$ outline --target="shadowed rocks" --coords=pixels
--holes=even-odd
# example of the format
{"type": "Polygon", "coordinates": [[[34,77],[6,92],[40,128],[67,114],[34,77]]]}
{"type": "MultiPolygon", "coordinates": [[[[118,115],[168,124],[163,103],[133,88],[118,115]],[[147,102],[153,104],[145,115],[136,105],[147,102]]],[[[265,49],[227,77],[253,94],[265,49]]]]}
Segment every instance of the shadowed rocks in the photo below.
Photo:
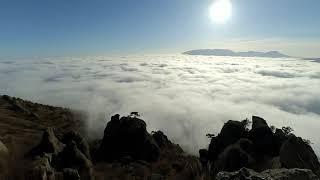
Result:
{"type": "Polygon", "coordinates": [[[85,154],[84,154],[78,149],[77,145],[74,141],[70,141],[66,146],[62,152],[60,152],[57,158],[56,162],[53,163],[53,166],[58,170],[62,170],[65,168],[70,168],[75,169],[79,172],[81,179],[92,179],[93,172],[92,171],[93,166],[91,161],[87,158],[85,154]]]}
{"type": "Polygon", "coordinates": [[[238,171],[232,172],[221,172],[216,175],[215,179],[218,180],[318,180],[319,178],[311,171],[307,169],[277,169],[267,170],[260,173],[258,173],[250,169],[243,168],[238,171]]]}
{"type": "Polygon", "coordinates": [[[215,161],[220,153],[228,146],[232,144],[237,142],[240,138],[244,136],[245,130],[245,128],[242,122],[236,121],[232,121],[230,120],[226,123],[225,123],[220,133],[219,133],[217,137],[213,137],[211,140],[208,151],[208,154],[209,160],[214,161],[215,161]]]}
{"type": "Polygon", "coordinates": [[[218,158],[215,162],[214,166],[216,172],[223,171],[221,170],[228,171],[233,171],[237,170],[242,167],[248,167],[249,165],[254,163],[255,161],[251,154],[253,153],[253,144],[250,140],[242,138],[243,139],[240,139],[235,143],[226,147],[224,151],[223,152],[219,154],[218,158]]]}
{"type": "Polygon", "coordinates": [[[154,161],[158,159],[160,151],[160,148],[151,135],[147,132],[146,127],[146,123],[142,120],[138,118],[129,116],[118,118],[120,117],[118,114],[111,117],[111,121],[108,122],[104,132],[104,136],[99,150],[99,156],[101,160],[112,161],[124,157],[129,156],[135,159],[139,159],[149,161],[154,161]]]}
{"type": "MultiPolygon", "coordinates": [[[[284,130],[276,128],[274,133],[264,119],[253,115],[252,120],[252,127],[250,130],[245,127],[249,122],[228,121],[222,128],[221,132],[216,137],[212,137],[208,150],[202,149],[199,152],[201,161],[203,165],[209,164],[213,165],[211,169],[214,174],[224,170],[229,172],[236,171],[244,167],[249,168],[261,172],[269,169],[290,168],[295,168],[308,169],[320,177],[320,164],[316,155],[309,144],[307,144],[305,140],[290,133],[290,127],[285,127],[284,130]]],[[[285,179],[291,178],[295,173],[300,176],[303,171],[285,171],[284,170],[271,172],[282,172],[288,175],[288,177],[282,177],[285,179]]],[[[235,172],[239,174],[243,171],[235,172]]],[[[282,178],[281,176],[275,178],[282,178]]]]}
{"type": "Polygon", "coordinates": [[[89,145],[87,141],[77,132],[73,131],[66,132],[63,136],[61,141],[65,144],[75,143],[77,148],[87,157],[85,158],[91,159],[89,145]]]}
{"type": "MultiPolygon", "coordinates": [[[[34,146],[21,161],[10,155],[15,150],[13,145],[4,140],[10,151],[0,143],[0,178],[5,177],[1,173],[11,168],[12,164],[7,165],[5,161],[10,154],[9,159],[27,168],[21,173],[25,178],[19,179],[39,179],[43,180],[66,179],[74,180],[95,179],[183,179],[187,180],[198,179],[265,179],[280,180],[291,179],[295,180],[306,179],[320,179],[315,175],[319,174],[319,162],[312,149],[305,140],[291,134],[292,129],[288,126],[281,129],[270,128],[264,119],[256,116],[252,117],[252,127],[248,128],[249,120],[239,121],[229,121],[223,126],[221,132],[215,137],[212,133],[207,136],[212,138],[208,149],[199,150],[200,158],[184,153],[180,146],[171,142],[164,132],[160,131],[147,132],[146,124],[140,117],[139,113],[134,112],[127,116],[113,115],[106,126],[103,138],[95,139],[89,142],[76,131],[70,131],[74,125],[73,120],[67,122],[63,117],[59,120],[48,115],[56,111],[60,114],[63,110],[32,103],[26,103],[22,100],[18,100],[21,105],[31,111],[35,111],[44,118],[38,120],[43,124],[37,128],[42,131],[45,127],[55,127],[44,130],[42,136],[38,134],[35,139],[30,138],[30,143],[26,144],[27,150],[34,146]],[[60,125],[50,126],[49,122],[60,125]],[[42,111],[49,112],[47,117],[42,111]],[[284,168],[300,168],[298,169],[282,169],[284,168]]],[[[13,106],[7,101],[2,100],[6,108],[13,106]]],[[[14,109],[16,113],[24,117],[29,116],[14,109]]],[[[28,130],[35,128],[38,122],[32,124],[28,130]]],[[[24,136],[23,131],[18,131],[18,135],[24,136]]],[[[13,169],[12,172],[21,172],[13,169]]]]}
{"type": "Polygon", "coordinates": [[[287,141],[285,141],[281,148],[280,153],[280,161],[283,166],[287,168],[303,168],[312,170],[312,171],[320,177],[320,164],[316,155],[310,145],[307,144],[301,137],[297,137],[294,135],[290,135],[290,136],[287,141]]]}
{"type": "Polygon", "coordinates": [[[44,132],[42,138],[42,139],[38,146],[37,146],[31,150],[28,154],[28,155],[33,156],[41,155],[44,153],[48,153],[57,154],[62,151],[65,145],[58,140],[54,133],[54,132],[53,128],[47,128],[44,132]]]}
{"type": "Polygon", "coordinates": [[[264,119],[261,118],[256,116],[253,116],[252,119],[252,128],[249,132],[249,137],[253,143],[257,153],[259,153],[258,157],[265,154],[268,155],[272,155],[273,153],[273,135],[272,131],[264,119]]]}
{"type": "MultiPolygon", "coordinates": [[[[27,155],[33,159],[31,167],[27,176],[32,179],[42,179],[45,177],[44,179],[54,179],[55,174],[62,171],[66,168],[70,168],[75,170],[79,173],[81,180],[89,180],[93,178],[92,176],[93,166],[90,160],[90,154],[88,144],[78,133],[72,132],[68,132],[62,136],[62,142],[57,138],[52,128],[47,128],[44,132],[41,142],[27,154],[27,155]]],[[[64,172],[63,176],[67,176],[64,172]]]]}

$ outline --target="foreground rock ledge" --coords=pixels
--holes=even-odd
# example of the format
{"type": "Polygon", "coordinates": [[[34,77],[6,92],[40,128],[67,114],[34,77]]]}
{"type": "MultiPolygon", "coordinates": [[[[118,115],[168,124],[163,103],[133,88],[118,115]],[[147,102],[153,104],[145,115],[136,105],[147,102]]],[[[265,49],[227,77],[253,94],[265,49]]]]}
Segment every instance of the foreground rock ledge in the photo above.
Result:
{"type": "Polygon", "coordinates": [[[243,168],[238,171],[232,172],[219,172],[216,177],[215,179],[218,180],[319,180],[319,179],[311,170],[305,169],[272,169],[264,171],[260,173],[258,173],[250,169],[244,168],[243,168]]]}

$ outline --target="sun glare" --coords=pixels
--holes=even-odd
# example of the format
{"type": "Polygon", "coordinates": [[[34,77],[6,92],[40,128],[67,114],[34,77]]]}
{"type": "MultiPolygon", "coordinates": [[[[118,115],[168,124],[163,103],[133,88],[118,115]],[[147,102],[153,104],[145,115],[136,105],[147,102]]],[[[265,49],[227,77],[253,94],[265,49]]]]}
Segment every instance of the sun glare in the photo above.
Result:
{"type": "Polygon", "coordinates": [[[214,0],[214,1],[210,7],[209,10],[209,16],[212,21],[216,23],[221,24],[225,23],[231,18],[232,12],[232,5],[230,1],[231,0],[214,0]]]}

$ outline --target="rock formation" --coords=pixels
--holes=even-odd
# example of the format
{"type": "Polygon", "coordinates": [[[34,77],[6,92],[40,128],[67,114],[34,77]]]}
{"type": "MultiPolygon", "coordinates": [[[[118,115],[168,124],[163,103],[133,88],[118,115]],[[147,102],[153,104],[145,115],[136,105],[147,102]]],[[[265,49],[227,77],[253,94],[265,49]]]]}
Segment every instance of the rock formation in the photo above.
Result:
{"type": "MultiPolygon", "coordinates": [[[[264,171],[263,173],[259,174],[259,178],[268,177],[266,178],[273,177],[272,174],[276,173],[275,179],[289,179],[295,176],[304,176],[300,174],[308,174],[312,177],[309,172],[307,173],[306,170],[284,170],[279,168],[294,168],[309,169],[315,174],[319,176],[320,166],[318,159],[311,147],[305,140],[290,133],[289,128],[283,128],[285,131],[276,128],[274,133],[264,119],[253,115],[252,120],[252,127],[250,130],[244,127],[247,122],[229,121],[225,123],[220,133],[216,137],[212,137],[208,150],[203,149],[199,151],[200,157],[202,164],[210,163],[214,167],[210,169],[215,173],[213,174],[223,171],[231,172],[234,171],[236,178],[245,171],[241,171],[236,171],[244,167],[251,168],[259,172],[264,171]],[[276,170],[265,171],[269,169],[274,169],[276,170]],[[281,173],[286,174],[282,177],[281,173]]],[[[232,173],[227,173],[227,177],[233,177],[232,173]]],[[[246,171],[251,175],[253,171],[246,171]]],[[[224,179],[224,177],[220,175],[220,179],[224,179]]],[[[248,177],[246,174],[244,177],[248,177]]]]}
{"type": "Polygon", "coordinates": [[[267,180],[319,180],[319,179],[311,170],[305,169],[277,169],[267,170],[260,173],[258,173],[250,169],[243,168],[238,171],[232,172],[220,172],[216,175],[215,180],[267,180]]]}
{"type": "Polygon", "coordinates": [[[290,135],[290,136],[287,141],[284,142],[281,148],[280,153],[280,161],[283,166],[287,168],[300,168],[309,169],[311,170],[320,177],[320,164],[316,155],[310,145],[307,144],[301,137],[297,137],[294,135],[290,135]]]}
{"type": "Polygon", "coordinates": [[[52,128],[47,128],[44,132],[41,142],[26,155],[32,158],[32,164],[28,171],[29,171],[28,176],[31,179],[54,179],[55,175],[59,172],[63,172],[63,176],[70,177],[76,177],[75,170],[79,175],[82,180],[89,180],[93,178],[93,166],[90,160],[90,156],[88,144],[80,135],[72,131],[68,132],[62,136],[62,141],[57,138],[52,128]],[[72,174],[70,169],[73,169],[72,174]]]}
{"type": "Polygon", "coordinates": [[[123,157],[130,156],[131,158],[149,161],[154,161],[159,158],[160,148],[151,135],[147,132],[146,127],[146,123],[142,120],[138,118],[129,116],[121,117],[117,114],[111,117],[111,121],[109,121],[105,129],[104,134],[101,145],[99,151],[100,159],[108,161],[112,161],[123,157]]]}
{"type": "Polygon", "coordinates": [[[170,140],[169,136],[165,135],[164,131],[154,131],[150,133],[147,131],[146,124],[140,117],[139,112],[134,112],[127,116],[113,115],[106,126],[103,137],[88,141],[86,134],[78,128],[73,128],[75,120],[68,110],[24,101],[20,99],[4,96],[0,97],[0,116],[3,111],[6,116],[1,117],[0,126],[5,127],[11,127],[6,129],[0,128],[0,179],[65,180],[110,179],[180,179],[189,180],[198,179],[207,180],[216,179],[220,180],[237,179],[298,180],[302,179],[313,180],[320,179],[320,164],[316,155],[307,141],[290,133],[292,128],[287,127],[280,129],[270,127],[264,119],[256,116],[252,116],[252,128],[249,127],[249,120],[239,121],[228,121],[222,128],[220,133],[216,136],[208,134],[211,139],[208,149],[199,150],[200,158],[184,152],[181,147],[170,140]],[[30,116],[33,112],[38,115],[36,119],[30,116]],[[20,150],[20,146],[22,150],[15,154],[16,150],[20,150]],[[15,168],[16,164],[23,168],[15,168]]]}
{"type": "Polygon", "coordinates": [[[53,128],[50,128],[50,127],[46,129],[43,134],[42,139],[38,146],[37,146],[30,151],[29,155],[34,156],[42,155],[44,153],[48,153],[57,154],[62,151],[65,145],[58,140],[55,135],[54,132],[53,128]]]}

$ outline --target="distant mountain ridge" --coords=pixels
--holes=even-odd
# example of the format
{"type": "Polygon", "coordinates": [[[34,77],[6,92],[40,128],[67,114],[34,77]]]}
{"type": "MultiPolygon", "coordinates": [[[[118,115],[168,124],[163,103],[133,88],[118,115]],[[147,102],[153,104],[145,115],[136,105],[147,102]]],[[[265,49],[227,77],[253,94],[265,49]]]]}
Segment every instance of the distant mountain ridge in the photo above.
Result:
{"type": "Polygon", "coordinates": [[[199,49],[195,50],[192,50],[184,52],[183,53],[183,54],[190,55],[195,55],[214,56],[225,56],[244,57],[262,57],[277,58],[281,58],[290,57],[290,56],[283,54],[277,51],[262,52],[254,51],[241,52],[237,52],[227,49],[199,49]]]}

